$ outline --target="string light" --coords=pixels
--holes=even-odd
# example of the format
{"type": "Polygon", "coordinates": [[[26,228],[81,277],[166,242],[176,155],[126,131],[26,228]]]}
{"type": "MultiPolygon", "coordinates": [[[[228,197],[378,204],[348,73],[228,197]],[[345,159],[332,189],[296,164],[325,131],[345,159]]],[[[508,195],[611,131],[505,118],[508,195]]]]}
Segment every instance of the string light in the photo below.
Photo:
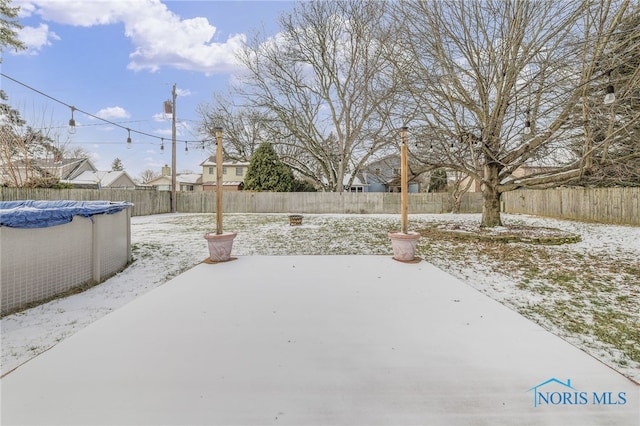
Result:
{"type": "MultiPolygon", "coordinates": [[[[11,77],[1,72],[0,71],[0,76],[16,83],[24,87],[71,109],[72,113],[68,128],[70,134],[75,133],[76,127],[76,123],[73,114],[76,111],[80,112],[90,117],[100,121],[128,131],[128,144],[129,142],[131,132],[151,138],[156,139],[164,139],[159,136],[144,132],[130,129],[120,124],[95,115],[66,103],[37,89],[11,77]]],[[[193,142],[197,142],[199,141],[177,140],[175,142],[186,142],[184,143],[193,142]]]]}
{"type": "Polygon", "coordinates": [[[615,100],[615,92],[614,87],[611,83],[607,88],[607,93],[605,96],[604,100],[604,104],[607,105],[611,104],[616,101],[615,100]]]}
{"type": "Polygon", "coordinates": [[[186,140],[185,143],[185,153],[188,153],[188,145],[186,140]]]}
{"type": "Polygon", "coordinates": [[[68,129],[68,133],[71,134],[75,134],[76,132],[76,121],[75,123],[74,115],[75,107],[72,106],[70,107],[71,111],[71,117],[69,121],[68,129]]]}
{"type": "Polygon", "coordinates": [[[611,72],[610,70],[607,74],[609,82],[609,84],[607,87],[607,91],[604,99],[604,103],[605,105],[609,105],[615,102],[616,97],[615,96],[615,90],[613,85],[611,82],[611,72]]]}
{"type": "Polygon", "coordinates": [[[160,149],[163,154],[164,151],[164,138],[161,138],[161,144],[160,149]]]}
{"type": "Polygon", "coordinates": [[[130,149],[131,149],[132,145],[132,142],[130,134],[130,129],[127,128],[128,135],[127,140],[127,148],[130,149]]]}
{"type": "Polygon", "coordinates": [[[531,127],[530,114],[530,110],[527,110],[526,112],[527,116],[524,127],[523,132],[527,135],[531,134],[531,127]]]}

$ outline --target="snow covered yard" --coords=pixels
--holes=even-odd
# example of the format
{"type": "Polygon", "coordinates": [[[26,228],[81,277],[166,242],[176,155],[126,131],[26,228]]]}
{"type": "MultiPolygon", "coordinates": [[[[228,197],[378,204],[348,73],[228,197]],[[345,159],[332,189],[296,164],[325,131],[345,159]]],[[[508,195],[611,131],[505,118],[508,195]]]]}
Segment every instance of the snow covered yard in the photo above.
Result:
{"type": "MultiPolygon", "coordinates": [[[[410,215],[410,228],[424,231],[424,237],[419,241],[418,253],[421,257],[559,335],[634,380],[640,383],[640,228],[582,223],[515,215],[503,215],[504,223],[556,228],[580,235],[582,242],[555,246],[455,239],[431,234],[425,229],[435,223],[479,224],[480,215],[410,215]]],[[[134,262],[124,271],[101,284],[82,293],[56,300],[31,309],[2,318],[2,374],[7,372],[96,320],[204,260],[208,254],[203,234],[215,229],[215,216],[199,214],[170,214],[132,218],[132,238],[134,262]]],[[[287,214],[229,214],[224,219],[225,230],[238,232],[233,251],[234,256],[259,255],[352,255],[369,254],[392,255],[386,232],[399,226],[399,215],[304,215],[302,226],[290,226],[287,214]]]]}

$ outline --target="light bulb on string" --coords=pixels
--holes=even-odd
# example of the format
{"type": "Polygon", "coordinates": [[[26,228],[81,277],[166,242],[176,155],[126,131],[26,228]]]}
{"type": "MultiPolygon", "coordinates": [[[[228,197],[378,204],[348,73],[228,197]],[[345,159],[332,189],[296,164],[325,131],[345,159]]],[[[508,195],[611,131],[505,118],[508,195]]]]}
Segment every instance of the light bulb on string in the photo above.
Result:
{"type": "Polygon", "coordinates": [[[163,154],[164,151],[164,140],[165,139],[161,138],[161,144],[160,149],[163,154]]]}
{"type": "Polygon", "coordinates": [[[127,149],[131,149],[132,145],[132,142],[130,134],[130,130],[131,129],[127,128],[128,134],[127,141],[127,149]]]}
{"type": "Polygon", "coordinates": [[[604,103],[605,105],[609,105],[615,102],[616,99],[615,94],[615,90],[613,85],[609,84],[607,88],[607,92],[604,99],[604,103]]]}
{"type": "Polygon", "coordinates": [[[526,118],[524,127],[523,132],[526,135],[530,135],[532,131],[531,124],[530,115],[530,111],[528,108],[526,111],[526,118]]]}
{"type": "Polygon", "coordinates": [[[615,102],[616,97],[615,96],[615,90],[613,85],[611,81],[611,71],[608,71],[607,75],[609,84],[608,83],[606,94],[603,102],[605,105],[609,105],[615,102]]]}
{"type": "Polygon", "coordinates": [[[76,132],[76,123],[74,117],[74,115],[75,107],[71,106],[71,117],[69,121],[68,129],[68,133],[71,134],[75,134],[76,132]]]}
{"type": "Polygon", "coordinates": [[[188,145],[186,140],[185,143],[185,153],[188,154],[188,145]]]}

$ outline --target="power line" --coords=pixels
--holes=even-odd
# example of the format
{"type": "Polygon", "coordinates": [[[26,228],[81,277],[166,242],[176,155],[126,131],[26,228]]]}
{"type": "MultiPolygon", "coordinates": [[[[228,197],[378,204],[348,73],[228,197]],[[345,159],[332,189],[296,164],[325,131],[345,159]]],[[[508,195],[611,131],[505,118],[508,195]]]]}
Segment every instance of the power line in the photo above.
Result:
{"type": "MultiPolygon", "coordinates": [[[[73,112],[77,111],[95,119],[122,129],[128,132],[137,134],[160,140],[164,140],[166,138],[126,127],[116,122],[105,119],[78,108],[43,92],[35,88],[12,77],[0,72],[0,76],[8,79],[53,101],[67,107],[73,112]]],[[[203,143],[203,140],[176,140],[176,142],[182,142],[187,144],[192,143],[203,143]]],[[[131,122],[139,122],[145,120],[138,120],[136,121],[128,121],[131,122]]],[[[80,127],[86,127],[85,125],[80,127]]]]}

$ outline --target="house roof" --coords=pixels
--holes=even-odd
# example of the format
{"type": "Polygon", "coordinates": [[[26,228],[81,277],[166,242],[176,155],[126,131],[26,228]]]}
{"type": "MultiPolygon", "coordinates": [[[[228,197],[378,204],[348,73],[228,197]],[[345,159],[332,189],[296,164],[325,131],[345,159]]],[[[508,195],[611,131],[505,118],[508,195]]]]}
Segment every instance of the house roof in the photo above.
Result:
{"type": "Polygon", "coordinates": [[[64,180],[64,182],[79,185],[97,185],[98,183],[103,187],[109,187],[123,176],[131,182],[131,186],[135,186],[134,180],[124,171],[85,171],[73,179],[64,180]]]}
{"type": "MultiPolygon", "coordinates": [[[[235,160],[223,160],[223,165],[226,166],[249,166],[250,162],[243,162],[235,160]]],[[[212,166],[216,166],[216,157],[217,156],[213,155],[206,160],[201,163],[200,166],[205,167],[212,166]]]]}
{"type": "Polygon", "coordinates": [[[160,176],[156,178],[149,181],[144,184],[148,186],[152,186],[161,185],[167,183],[171,184],[171,176],[160,176]]]}
{"type": "MultiPolygon", "coordinates": [[[[33,165],[37,165],[41,167],[52,168],[64,167],[72,164],[81,163],[86,161],[90,163],[90,160],[87,158],[67,158],[59,160],[49,159],[39,159],[33,158],[29,159],[29,163],[33,165]]],[[[21,165],[26,163],[25,159],[21,159],[15,162],[15,164],[21,165]]]]}
{"type": "Polygon", "coordinates": [[[202,174],[190,173],[188,174],[180,174],[176,175],[176,181],[180,183],[195,184],[201,184],[202,182],[202,174]]]}
{"type": "MultiPolygon", "coordinates": [[[[363,183],[359,176],[356,175],[353,180],[352,184],[351,185],[352,187],[357,186],[368,186],[368,184],[367,183],[363,183]]],[[[352,175],[350,174],[346,174],[343,179],[343,185],[347,185],[352,175]]]]}
{"type": "MultiPolygon", "coordinates": [[[[182,174],[176,174],[176,183],[181,184],[202,184],[202,175],[195,173],[184,173],[182,174]]],[[[146,183],[147,186],[154,186],[167,184],[171,184],[172,176],[161,176],[146,183]]]]}
{"type": "MultiPolygon", "coordinates": [[[[89,158],[66,158],[61,160],[47,159],[30,159],[28,164],[32,167],[39,167],[48,171],[55,170],[60,170],[59,175],[61,179],[69,179],[74,177],[76,171],[86,164],[90,170],[97,171],[97,169],[90,160],[89,158]]],[[[15,162],[14,164],[19,167],[26,167],[26,162],[22,159],[15,162]]]]}

